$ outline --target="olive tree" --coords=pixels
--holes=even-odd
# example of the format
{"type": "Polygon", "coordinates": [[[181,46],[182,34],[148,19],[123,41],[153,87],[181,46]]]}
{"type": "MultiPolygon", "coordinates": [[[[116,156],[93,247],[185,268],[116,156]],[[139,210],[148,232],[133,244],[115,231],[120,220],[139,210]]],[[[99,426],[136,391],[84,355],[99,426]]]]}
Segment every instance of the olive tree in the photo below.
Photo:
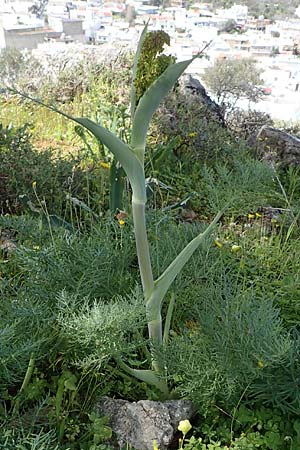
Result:
{"type": "Polygon", "coordinates": [[[34,84],[42,82],[43,69],[37,59],[32,56],[27,50],[23,51],[13,48],[9,48],[0,50],[0,84],[3,86],[14,86],[31,91],[33,91],[34,84]]]}
{"type": "Polygon", "coordinates": [[[216,100],[223,109],[225,113],[232,111],[236,105],[237,101],[241,99],[245,99],[252,102],[256,102],[263,97],[263,92],[260,86],[262,83],[261,76],[262,70],[259,69],[253,59],[248,58],[239,60],[232,59],[218,60],[214,63],[214,65],[206,69],[202,79],[210,92],[215,96],[216,100]]]}

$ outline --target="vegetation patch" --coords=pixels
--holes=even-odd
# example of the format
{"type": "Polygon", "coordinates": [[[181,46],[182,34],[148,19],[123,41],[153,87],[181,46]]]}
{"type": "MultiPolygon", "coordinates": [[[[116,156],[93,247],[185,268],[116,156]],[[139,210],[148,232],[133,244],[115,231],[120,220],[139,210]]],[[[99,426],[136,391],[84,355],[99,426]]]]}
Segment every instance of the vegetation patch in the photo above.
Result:
{"type": "MultiPolygon", "coordinates": [[[[99,397],[106,395],[134,401],[141,399],[187,398],[193,401],[197,411],[194,419],[179,424],[175,447],[199,450],[229,449],[296,450],[300,447],[299,346],[299,170],[294,167],[281,168],[260,160],[252,147],[247,130],[238,139],[236,122],[223,123],[207,113],[206,107],[183,91],[176,81],[191,61],[178,63],[166,56],[159,58],[166,35],[147,41],[146,29],[142,37],[150,48],[141,45],[134,60],[133,83],[124,90],[117,71],[97,72],[87,89],[75,90],[64,102],[61,113],[77,125],[59,124],[59,140],[56,129],[48,130],[63,150],[69,142],[72,151],[58,153],[41,143],[39,110],[47,124],[58,122],[57,106],[45,99],[48,109],[16,96],[2,97],[2,105],[9,113],[12,124],[2,123],[0,130],[0,203],[0,286],[1,296],[0,333],[0,449],[90,450],[113,449],[114,436],[107,419],[96,414],[93,407],[99,397]],[[157,64],[154,74],[139,65],[148,50],[157,64]],[[78,117],[78,110],[91,113],[91,120],[78,117]],[[18,110],[18,122],[13,124],[13,110],[18,110]],[[131,111],[125,105],[130,96],[132,101],[131,111]],[[155,116],[148,135],[148,126],[155,111],[155,116]]],[[[64,88],[60,80],[56,89],[64,88]]],[[[160,445],[153,442],[154,450],[160,445]]]]}

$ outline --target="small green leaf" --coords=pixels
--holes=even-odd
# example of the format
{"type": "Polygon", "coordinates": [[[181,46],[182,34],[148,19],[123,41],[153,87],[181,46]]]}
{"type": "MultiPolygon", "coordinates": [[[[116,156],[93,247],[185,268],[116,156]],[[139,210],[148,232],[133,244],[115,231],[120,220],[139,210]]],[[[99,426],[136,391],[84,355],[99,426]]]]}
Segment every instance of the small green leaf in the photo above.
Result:
{"type": "Polygon", "coordinates": [[[72,391],[76,391],[76,387],[77,377],[75,375],[71,375],[70,377],[65,380],[64,385],[65,389],[68,390],[72,391]]]}

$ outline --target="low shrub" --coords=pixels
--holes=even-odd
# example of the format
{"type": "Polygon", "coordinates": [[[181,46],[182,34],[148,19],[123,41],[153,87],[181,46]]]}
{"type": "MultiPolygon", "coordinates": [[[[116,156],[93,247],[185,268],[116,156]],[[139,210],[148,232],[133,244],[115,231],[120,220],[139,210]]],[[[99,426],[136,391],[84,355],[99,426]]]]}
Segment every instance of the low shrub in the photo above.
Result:
{"type": "Polygon", "coordinates": [[[255,144],[255,139],[258,132],[263,125],[273,126],[274,123],[269,114],[262,112],[254,110],[242,110],[238,108],[234,108],[227,116],[226,121],[228,128],[236,135],[238,139],[244,139],[251,144],[255,144]]]}
{"type": "Polygon", "coordinates": [[[95,213],[101,211],[101,202],[105,201],[106,190],[104,181],[103,170],[94,163],[90,167],[85,165],[78,153],[74,155],[54,155],[51,148],[40,151],[31,144],[32,134],[32,125],[26,124],[21,127],[16,128],[11,125],[5,127],[0,125],[0,209],[2,214],[20,214],[25,211],[32,211],[32,213],[51,214],[56,214],[70,220],[70,216],[80,216],[83,212],[80,208],[80,201],[85,203],[91,209],[95,208],[95,213]]]}
{"type": "Polygon", "coordinates": [[[231,415],[221,410],[212,410],[208,416],[199,420],[200,424],[195,426],[195,433],[198,438],[194,436],[187,440],[184,447],[187,450],[252,450],[256,449],[265,450],[298,450],[300,443],[300,424],[299,419],[295,416],[290,415],[286,416],[276,409],[270,409],[263,407],[253,408],[253,405],[239,405],[231,415]]]}
{"type": "MultiPolygon", "coordinates": [[[[150,142],[154,142],[167,143],[176,138],[176,145],[173,151],[178,158],[183,161],[190,160],[191,164],[197,161],[205,161],[210,162],[227,159],[233,153],[233,148],[238,148],[234,138],[227,129],[223,127],[218,116],[217,116],[196,96],[182,92],[183,91],[177,89],[168,96],[154,117],[152,127],[150,130],[150,142]]],[[[242,143],[239,143],[240,152],[242,152],[242,143]]]]}
{"type": "Polygon", "coordinates": [[[15,48],[9,49],[2,49],[0,53],[0,81],[2,86],[17,87],[20,89],[26,89],[27,92],[36,92],[36,90],[42,86],[42,80],[44,73],[43,67],[39,62],[32,54],[25,50],[21,51],[15,48]]]}

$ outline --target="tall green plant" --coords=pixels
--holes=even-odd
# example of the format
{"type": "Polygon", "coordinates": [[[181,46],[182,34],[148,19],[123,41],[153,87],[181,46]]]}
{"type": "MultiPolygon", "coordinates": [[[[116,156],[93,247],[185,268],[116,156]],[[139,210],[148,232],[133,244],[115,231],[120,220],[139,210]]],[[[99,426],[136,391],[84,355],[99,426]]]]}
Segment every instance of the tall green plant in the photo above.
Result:
{"type": "MultiPolygon", "coordinates": [[[[173,299],[166,319],[165,332],[163,334],[162,306],[164,298],[172,283],[181,270],[201,243],[211,231],[222,215],[221,211],[203,233],[194,238],[180,253],[164,272],[155,281],[153,276],[146,227],[145,209],[146,205],[146,186],[144,168],[144,161],[147,132],[151,120],[160,103],[174,86],[179,78],[186,69],[200,53],[191,59],[176,63],[171,60],[166,69],[150,85],[145,87],[145,92],[137,97],[136,89],[139,59],[147,36],[147,25],[141,35],[133,66],[133,76],[131,92],[131,115],[132,119],[131,134],[131,141],[129,145],[120,139],[114,134],[88,118],[79,118],[70,116],[50,106],[49,108],[76,122],[87,129],[112,152],[114,156],[126,173],[132,189],[132,212],[138,261],[143,290],[151,349],[152,368],[148,370],[133,369],[120,360],[118,362],[127,372],[139,379],[155,386],[164,394],[168,395],[168,389],[164,374],[164,365],[156,350],[164,345],[170,321],[170,312],[173,307],[173,299]]],[[[38,103],[43,104],[42,102],[32,99],[38,103]]]]}

